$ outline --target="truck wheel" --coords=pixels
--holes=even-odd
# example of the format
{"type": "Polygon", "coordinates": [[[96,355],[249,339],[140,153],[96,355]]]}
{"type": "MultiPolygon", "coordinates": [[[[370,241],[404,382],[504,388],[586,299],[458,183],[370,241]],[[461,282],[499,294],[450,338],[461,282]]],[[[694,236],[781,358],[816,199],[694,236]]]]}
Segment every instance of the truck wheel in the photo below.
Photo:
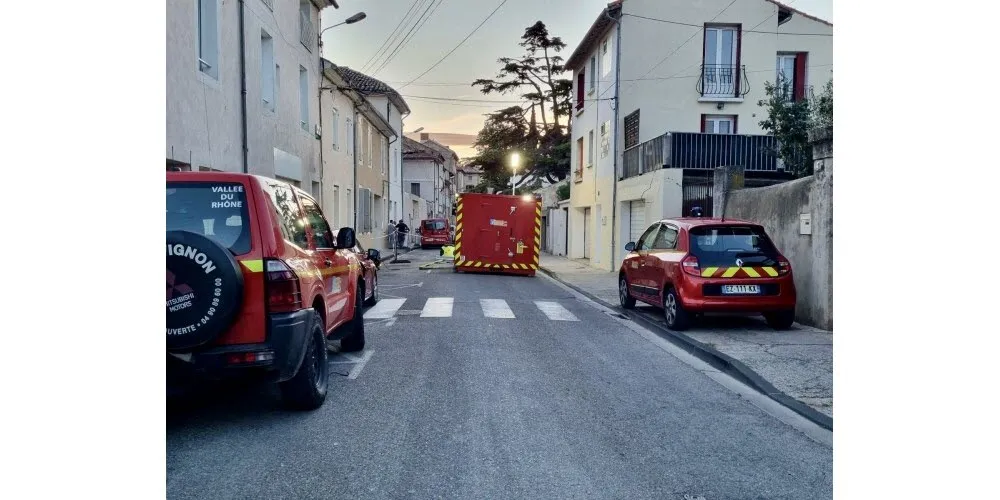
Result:
{"type": "Polygon", "coordinates": [[[169,351],[184,351],[208,343],[227,329],[236,318],[242,305],[244,280],[240,265],[229,250],[210,238],[188,231],[166,231],[166,344],[169,351]]]}
{"type": "Polygon", "coordinates": [[[664,294],[664,318],[667,326],[670,330],[681,331],[688,328],[690,320],[689,313],[683,307],[678,296],[673,288],[668,288],[664,294]]]}
{"type": "Polygon", "coordinates": [[[785,330],[790,328],[794,322],[794,310],[788,310],[782,311],[764,313],[764,317],[769,326],[776,330],[785,330]]]}
{"type": "Polygon", "coordinates": [[[357,286],[357,295],[355,307],[354,316],[348,327],[350,329],[348,334],[341,342],[341,350],[344,352],[355,352],[363,350],[365,346],[365,341],[364,322],[362,304],[362,299],[364,296],[364,288],[363,284],[359,282],[357,286]]]}
{"type": "Polygon", "coordinates": [[[296,410],[314,410],[322,406],[327,396],[329,368],[327,362],[327,351],[322,326],[322,320],[318,313],[314,313],[312,322],[313,327],[307,340],[306,352],[295,376],[291,379],[280,384],[282,398],[288,408],[296,410]]]}
{"type": "Polygon", "coordinates": [[[377,272],[373,272],[372,280],[373,282],[373,286],[372,295],[370,299],[366,299],[363,306],[369,307],[373,306],[379,301],[378,294],[378,277],[377,272]]]}

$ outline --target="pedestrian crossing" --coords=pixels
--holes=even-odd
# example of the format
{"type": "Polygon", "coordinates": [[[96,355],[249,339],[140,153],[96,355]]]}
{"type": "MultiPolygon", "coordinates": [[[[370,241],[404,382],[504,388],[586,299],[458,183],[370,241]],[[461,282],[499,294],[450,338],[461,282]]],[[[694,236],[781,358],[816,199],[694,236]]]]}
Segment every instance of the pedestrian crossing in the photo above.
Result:
{"type": "MultiPolygon", "coordinates": [[[[454,297],[430,297],[425,300],[418,315],[422,318],[451,318],[456,310],[454,297]]],[[[364,318],[372,320],[379,319],[387,319],[395,317],[409,300],[405,298],[387,298],[381,300],[374,306],[364,313],[364,318]]],[[[478,307],[485,318],[500,319],[516,319],[517,315],[505,299],[479,299],[478,307]]],[[[531,302],[535,309],[552,321],[579,321],[579,318],[557,301],[549,301],[537,300],[531,302]]]]}

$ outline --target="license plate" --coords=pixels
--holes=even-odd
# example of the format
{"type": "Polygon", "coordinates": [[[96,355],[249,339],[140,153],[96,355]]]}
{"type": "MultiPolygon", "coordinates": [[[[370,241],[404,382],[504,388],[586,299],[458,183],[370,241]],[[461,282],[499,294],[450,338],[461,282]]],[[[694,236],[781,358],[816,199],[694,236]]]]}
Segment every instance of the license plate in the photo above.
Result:
{"type": "Polygon", "coordinates": [[[726,295],[753,295],[760,294],[760,289],[759,285],[723,285],[722,289],[722,293],[726,295]]]}

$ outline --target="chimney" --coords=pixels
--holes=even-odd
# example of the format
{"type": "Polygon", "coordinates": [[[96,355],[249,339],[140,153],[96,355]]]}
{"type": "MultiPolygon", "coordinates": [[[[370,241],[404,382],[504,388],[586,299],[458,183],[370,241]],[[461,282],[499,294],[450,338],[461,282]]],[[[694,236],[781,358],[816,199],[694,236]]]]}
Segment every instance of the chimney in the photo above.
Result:
{"type": "Polygon", "coordinates": [[[425,141],[429,139],[429,134],[430,133],[422,132],[420,136],[421,137],[421,141],[425,141]]]}

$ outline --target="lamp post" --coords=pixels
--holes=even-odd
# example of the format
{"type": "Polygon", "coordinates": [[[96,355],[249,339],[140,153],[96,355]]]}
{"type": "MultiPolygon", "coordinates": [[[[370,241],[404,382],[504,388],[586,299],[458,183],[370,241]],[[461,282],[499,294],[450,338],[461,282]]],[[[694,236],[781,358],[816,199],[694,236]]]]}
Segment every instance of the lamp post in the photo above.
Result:
{"type": "Polygon", "coordinates": [[[520,156],[518,152],[513,152],[510,156],[510,165],[512,170],[511,183],[512,191],[512,195],[516,195],[516,190],[514,177],[516,176],[517,169],[520,163],[520,156]]]}
{"type": "Polygon", "coordinates": [[[321,40],[322,34],[326,31],[335,27],[346,24],[353,24],[362,20],[366,18],[366,12],[359,12],[345,20],[341,22],[328,27],[324,29],[319,33],[318,37],[321,45],[321,40]]]}

